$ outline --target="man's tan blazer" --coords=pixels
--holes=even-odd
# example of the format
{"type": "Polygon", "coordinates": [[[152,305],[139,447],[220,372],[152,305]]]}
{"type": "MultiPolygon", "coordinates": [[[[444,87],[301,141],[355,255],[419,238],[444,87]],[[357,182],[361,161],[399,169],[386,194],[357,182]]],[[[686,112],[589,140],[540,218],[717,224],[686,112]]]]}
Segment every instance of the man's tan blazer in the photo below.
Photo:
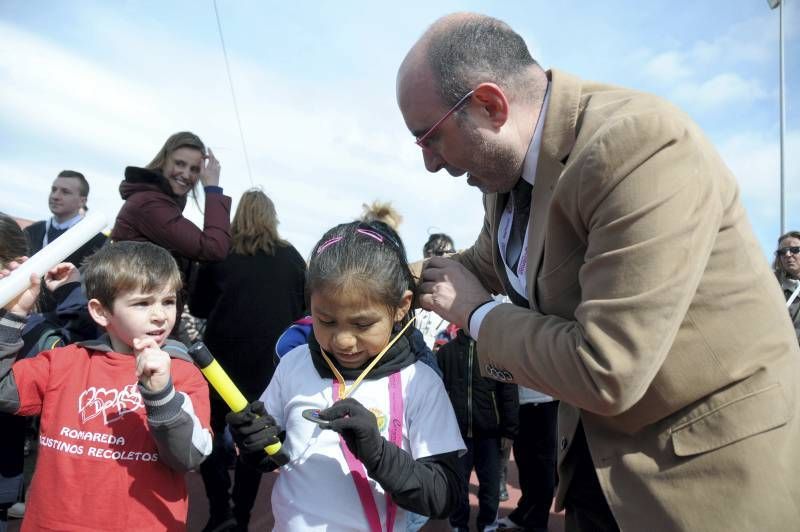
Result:
{"type": "MultiPolygon", "coordinates": [[[[554,70],[533,191],[529,236],[527,288],[530,309],[504,303],[488,313],[479,331],[478,352],[484,374],[512,380],[560,399],[558,505],[563,505],[574,465],[565,458],[580,419],[604,494],[622,531],[701,531],[800,530],[800,437],[797,420],[800,353],[779,289],[746,218],[735,179],[698,127],[683,113],[657,97],[607,85],[588,83],[554,70]]],[[[475,244],[457,257],[492,291],[506,291],[505,271],[497,251],[496,230],[507,194],[486,195],[484,228],[475,244]]]]}

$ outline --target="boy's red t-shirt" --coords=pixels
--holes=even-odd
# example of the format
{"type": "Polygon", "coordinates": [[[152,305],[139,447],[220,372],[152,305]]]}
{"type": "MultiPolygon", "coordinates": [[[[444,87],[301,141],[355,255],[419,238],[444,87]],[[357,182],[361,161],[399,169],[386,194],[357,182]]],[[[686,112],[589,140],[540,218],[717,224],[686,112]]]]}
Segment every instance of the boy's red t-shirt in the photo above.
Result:
{"type": "MultiPolygon", "coordinates": [[[[19,415],[41,415],[37,463],[29,494],[22,530],[119,531],[185,531],[188,505],[184,474],[173,470],[159,460],[157,447],[147,423],[145,408],[137,386],[134,356],[70,345],[41,353],[35,357],[19,361],[12,367],[20,398],[19,415]]],[[[188,361],[171,358],[171,374],[175,389],[188,395],[196,414],[205,429],[209,423],[208,387],[200,372],[188,361]]]]}

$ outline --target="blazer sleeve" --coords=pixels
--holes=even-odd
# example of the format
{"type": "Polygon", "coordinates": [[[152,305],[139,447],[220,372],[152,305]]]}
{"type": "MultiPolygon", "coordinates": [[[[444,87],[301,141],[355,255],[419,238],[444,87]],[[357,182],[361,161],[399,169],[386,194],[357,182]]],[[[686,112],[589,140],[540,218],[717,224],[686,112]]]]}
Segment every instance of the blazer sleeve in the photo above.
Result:
{"type": "Polygon", "coordinates": [[[510,372],[515,382],[541,391],[577,407],[602,416],[615,416],[628,410],[642,398],[664,362],[700,282],[722,221],[723,205],[736,198],[725,198],[719,190],[725,167],[695,125],[666,113],[652,112],[637,116],[625,116],[609,126],[572,161],[571,191],[577,198],[572,220],[586,231],[586,251],[578,272],[580,301],[569,319],[507,304],[491,309],[482,323],[478,347],[482,371],[499,366],[510,372]]]}
{"type": "Polygon", "coordinates": [[[140,231],[150,241],[191,260],[206,261],[221,261],[227,256],[230,244],[230,216],[231,198],[220,193],[208,193],[205,198],[204,226],[202,230],[184,216],[178,206],[165,195],[155,193],[142,203],[137,217],[140,231]]]}

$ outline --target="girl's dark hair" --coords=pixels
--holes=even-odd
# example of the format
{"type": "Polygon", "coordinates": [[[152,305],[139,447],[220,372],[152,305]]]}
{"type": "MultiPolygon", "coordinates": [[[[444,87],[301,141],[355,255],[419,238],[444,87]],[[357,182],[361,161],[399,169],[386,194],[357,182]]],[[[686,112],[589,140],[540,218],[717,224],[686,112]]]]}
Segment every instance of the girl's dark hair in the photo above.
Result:
{"type": "MultiPolygon", "coordinates": [[[[358,221],[339,225],[327,231],[313,248],[306,276],[306,303],[310,308],[310,296],[314,291],[323,287],[336,290],[351,289],[355,286],[362,287],[376,300],[386,305],[388,309],[393,310],[399,307],[404,293],[409,289],[416,297],[416,283],[408,265],[403,244],[396,232],[385,224],[377,222],[367,223],[358,221]]],[[[410,311],[403,320],[402,326],[412,317],[410,311]]]]}
{"type": "Polygon", "coordinates": [[[425,259],[433,256],[440,256],[455,252],[454,242],[449,235],[442,233],[432,233],[429,237],[423,248],[423,255],[425,259]]]}
{"type": "Polygon", "coordinates": [[[29,251],[27,238],[24,232],[13,218],[1,212],[0,213],[0,267],[6,264],[21,256],[27,256],[29,251]]]}

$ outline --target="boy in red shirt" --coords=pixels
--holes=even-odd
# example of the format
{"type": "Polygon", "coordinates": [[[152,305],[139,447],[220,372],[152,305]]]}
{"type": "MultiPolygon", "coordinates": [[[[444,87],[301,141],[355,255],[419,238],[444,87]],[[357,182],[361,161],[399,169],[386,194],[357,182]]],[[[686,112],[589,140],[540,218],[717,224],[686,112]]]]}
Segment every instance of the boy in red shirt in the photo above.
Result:
{"type": "Polygon", "coordinates": [[[21,347],[20,333],[38,295],[39,281],[32,278],[33,286],[0,312],[0,411],[22,415],[41,415],[39,454],[21,530],[122,531],[185,531],[188,505],[184,473],[199,466],[211,450],[208,390],[205,380],[189,359],[184,345],[167,339],[176,319],[176,293],[181,287],[180,273],[170,253],[150,243],[120,242],[104,247],[90,258],[83,275],[90,315],[108,333],[97,339],[43,352],[34,357],[14,362],[14,353],[21,347]]]}

